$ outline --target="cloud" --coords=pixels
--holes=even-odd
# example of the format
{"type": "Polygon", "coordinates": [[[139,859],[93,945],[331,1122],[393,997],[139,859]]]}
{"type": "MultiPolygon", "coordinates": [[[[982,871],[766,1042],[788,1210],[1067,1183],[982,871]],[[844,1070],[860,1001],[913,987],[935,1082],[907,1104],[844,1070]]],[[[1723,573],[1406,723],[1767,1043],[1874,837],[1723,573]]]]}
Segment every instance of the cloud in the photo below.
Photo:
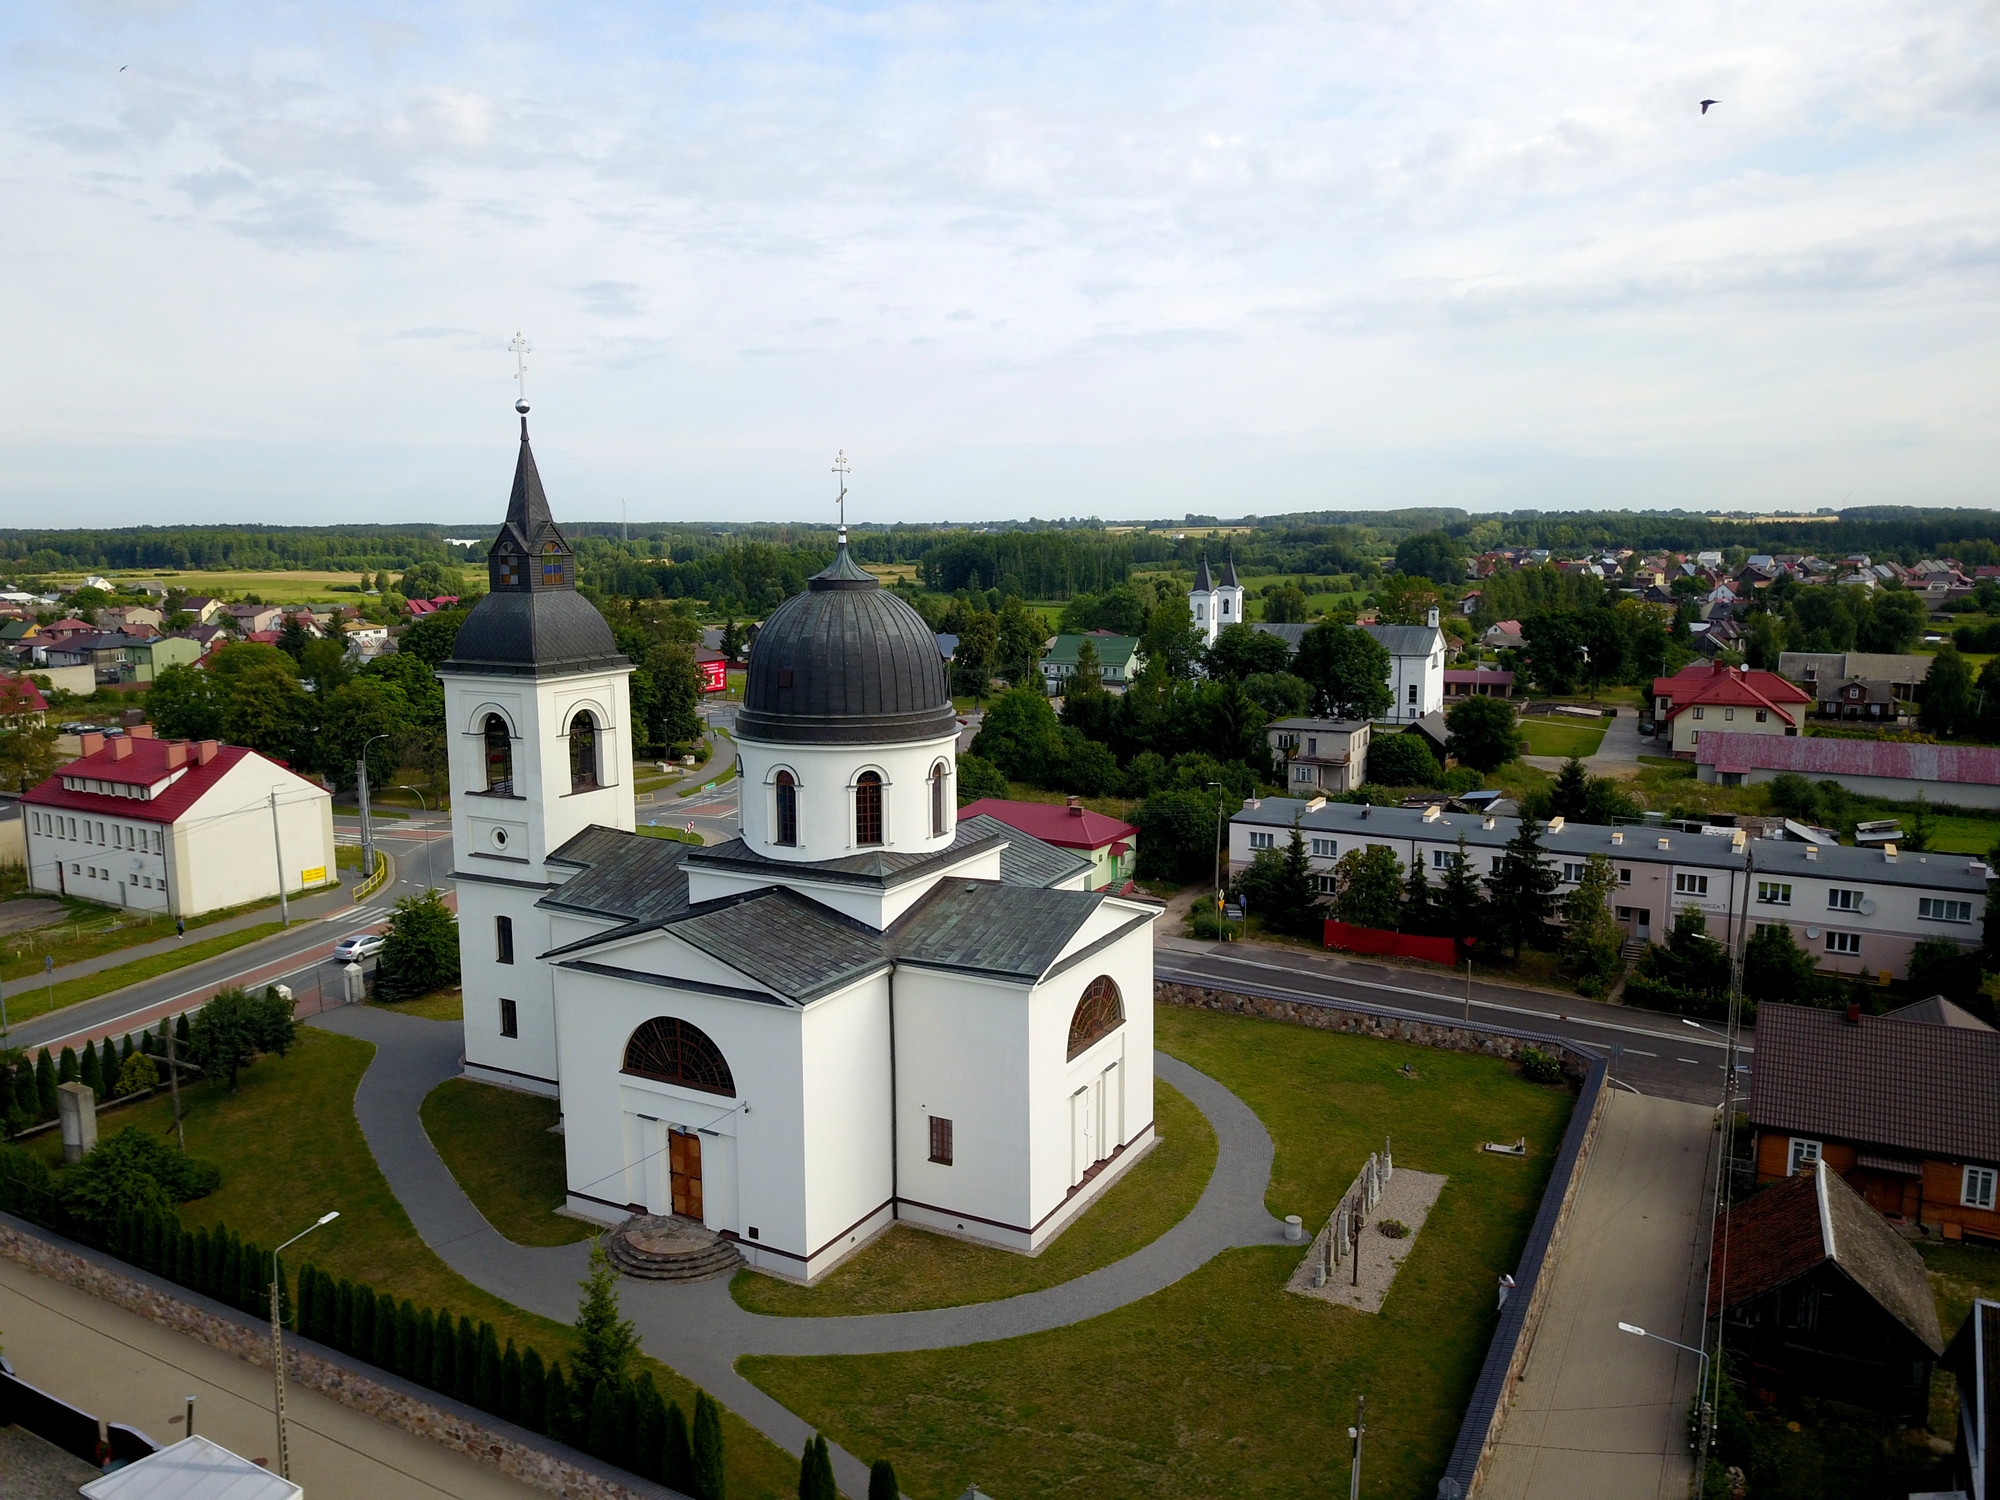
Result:
{"type": "Polygon", "coordinates": [[[641,289],[636,283],[602,280],[580,286],[577,290],[585,300],[585,310],[596,316],[614,319],[629,319],[639,317],[642,310],[637,299],[641,289]]]}

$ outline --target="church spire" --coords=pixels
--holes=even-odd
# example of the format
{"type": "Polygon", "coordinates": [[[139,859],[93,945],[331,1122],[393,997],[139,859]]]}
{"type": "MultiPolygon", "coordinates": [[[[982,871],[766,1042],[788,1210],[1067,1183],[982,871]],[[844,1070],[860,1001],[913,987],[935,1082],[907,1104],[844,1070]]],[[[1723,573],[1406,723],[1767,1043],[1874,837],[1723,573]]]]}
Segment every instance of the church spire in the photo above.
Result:
{"type": "Polygon", "coordinates": [[[1197,575],[1193,588],[1193,592],[1205,594],[1213,592],[1213,585],[1205,552],[1200,557],[1197,575]]]}
{"type": "Polygon", "coordinates": [[[552,518],[531,447],[527,424],[528,403],[525,398],[525,341],[518,333],[510,348],[517,353],[517,378],[522,388],[514,408],[520,415],[520,446],[506,517],[489,552],[489,589],[495,593],[575,588],[574,553],[552,518]]]}
{"type": "Polygon", "coordinates": [[[1221,587],[1234,589],[1240,587],[1234,566],[1232,548],[1226,558],[1221,581],[1221,587]]]}

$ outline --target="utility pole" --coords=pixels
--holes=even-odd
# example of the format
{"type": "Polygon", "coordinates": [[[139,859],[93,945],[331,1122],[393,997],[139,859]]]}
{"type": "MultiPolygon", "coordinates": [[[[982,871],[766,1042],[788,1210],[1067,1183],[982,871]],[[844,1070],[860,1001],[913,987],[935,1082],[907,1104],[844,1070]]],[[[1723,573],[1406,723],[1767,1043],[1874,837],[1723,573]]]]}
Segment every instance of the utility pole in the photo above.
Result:
{"type": "Polygon", "coordinates": [[[1466,995],[1464,1014],[1464,1021],[1469,1024],[1472,999],[1473,971],[1473,960],[1469,955],[1466,961],[1467,976],[1466,995]]]}
{"type": "Polygon", "coordinates": [[[365,748],[357,767],[358,801],[361,833],[362,873],[364,880],[371,877],[374,872],[374,854],[370,816],[370,790],[365,748]]]}
{"type": "Polygon", "coordinates": [[[169,1018],[165,1025],[167,1057],[177,1143],[180,1150],[185,1153],[184,1129],[179,1086],[179,1080],[174,1023],[169,1018]]]}
{"type": "Polygon", "coordinates": [[[281,925],[288,927],[289,919],[285,872],[282,850],[276,787],[271,789],[269,800],[274,834],[274,850],[277,866],[278,887],[281,909],[281,925]]]}
{"type": "Polygon", "coordinates": [[[312,1225],[272,1252],[271,1280],[269,1286],[272,1347],[274,1362],[274,1409],[276,1428],[278,1472],[281,1478],[289,1479],[289,1458],[285,1403],[284,1360],[282,1337],[281,1279],[279,1265],[280,1252],[306,1235],[340,1216],[337,1210],[325,1214],[312,1225]]]}
{"type": "Polygon", "coordinates": [[[1352,1449],[1349,1500],[1359,1500],[1360,1492],[1362,1451],[1365,1432],[1365,1396],[1358,1396],[1355,1425],[1348,1430],[1352,1443],[1352,1449]]]}
{"type": "MultiPolygon", "coordinates": [[[[1735,1083],[1741,1022],[1748,906],[1755,873],[1754,846],[1745,836],[1743,885],[1730,949],[1731,966],[1724,1084],[1720,1107],[1717,1174],[1711,1209],[1711,1261],[1720,1256],[1719,1286],[1725,1293],[1728,1267],[1728,1234],[1726,1208],[1732,1164],[1735,1083]],[[1720,1228],[1720,1246],[1715,1241],[1720,1228]]],[[[1702,1390],[1696,1473],[1698,1482],[1704,1476],[1713,1435],[1713,1413],[1720,1405],[1720,1382],[1724,1377],[1719,1320],[1715,1358],[1708,1353],[1709,1328],[1705,1311],[1701,1334],[1702,1390]],[[1713,1388],[1707,1378],[1714,1373],[1713,1388]]]]}

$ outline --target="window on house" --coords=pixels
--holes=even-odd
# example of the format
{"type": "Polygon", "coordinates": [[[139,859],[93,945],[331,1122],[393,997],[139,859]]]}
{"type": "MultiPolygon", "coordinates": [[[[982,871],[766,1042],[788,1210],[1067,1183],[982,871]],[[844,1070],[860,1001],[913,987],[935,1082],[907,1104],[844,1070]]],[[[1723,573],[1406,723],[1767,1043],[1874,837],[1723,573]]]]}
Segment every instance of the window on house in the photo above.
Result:
{"type": "Polygon", "coordinates": [[[1310,765],[1298,764],[1293,767],[1293,781],[1302,784],[1309,784],[1313,782],[1315,773],[1310,765]]]}
{"type": "Polygon", "coordinates": [[[1308,757],[1317,757],[1317,742],[1316,737],[1309,737],[1306,741],[1306,753],[1308,757]]]}
{"type": "Polygon", "coordinates": [[[1724,715],[1726,721],[1733,721],[1734,715],[1734,707],[1726,707],[1724,715]]]}
{"type": "Polygon", "coordinates": [[[521,580],[519,556],[512,554],[504,554],[499,558],[498,577],[501,588],[514,588],[519,587],[521,580]]]}
{"type": "Polygon", "coordinates": [[[572,719],[569,734],[570,768],[573,793],[598,788],[597,728],[593,714],[583,710],[572,719]]]}
{"type": "Polygon", "coordinates": [[[1456,856],[1453,851],[1442,849],[1432,849],[1431,854],[1431,864],[1434,869],[1448,869],[1456,856]]]}
{"type": "Polygon", "coordinates": [[[549,588],[563,586],[568,578],[569,559],[562,551],[559,544],[553,541],[546,541],[542,548],[541,571],[542,587],[549,588]]]}
{"type": "Polygon", "coordinates": [[[1310,851],[1313,856],[1331,858],[1337,856],[1337,840],[1331,839],[1313,838],[1310,842],[1310,851]]]}
{"type": "Polygon", "coordinates": [[[1755,721],[1759,723],[1764,723],[1768,721],[1768,711],[1759,709],[1755,713],[1755,721]]]}
{"type": "Polygon", "coordinates": [[[1858,955],[1861,950],[1861,941],[1859,933],[1843,932],[1828,932],[1825,941],[1826,951],[1833,954],[1858,955]]]}
{"type": "Polygon", "coordinates": [[[1419,689],[1417,684],[1411,683],[1407,689],[1407,700],[1409,704],[1414,705],[1418,704],[1418,695],[1419,689]]]}
{"type": "Polygon", "coordinates": [[[1920,898],[1919,907],[1920,920],[1959,923],[1969,923],[1972,919],[1972,905],[1970,901],[1941,898],[1920,898]]]}
{"type": "Polygon", "coordinates": [[[1633,884],[1633,870],[1629,867],[1620,867],[1618,873],[1619,884],[1627,886],[1633,884]]]}
{"type": "Polygon", "coordinates": [[[1831,888],[1828,893],[1828,906],[1830,910],[1857,911],[1861,908],[1864,893],[1857,889],[1831,888]]]}
{"type": "Polygon", "coordinates": [[[1074,1059],[1099,1039],[1122,1025],[1124,1018],[1121,994],[1117,985],[1108,975],[1101,975],[1088,985],[1073,1013],[1068,1035],[1067,1058],[1074,1059]]]}
{"type": "Polygon", "coordinates": [[[1322,874],[1315,877],[1316,890],[1319,895],[1330,896],[1338,894],[1338,876],[1329,874],[1322,874]]]}
{"type": "Polygon", "coordinates": [[[511,737],[505,721],[497,714],[487,715],[483,728],[484,751],[487,793],[512,796],[513,792],[512,782],[511,737]]]}
{"type": "Polygon", "coordinates": [[[1995,1208],[1996,1190],[1996,1171],[1992,1167],[1966,1166],[1963,1172],[1961,1205],[1990,1211],[1995,1208]]]}
{"type": "Polygon", "coordinates": [[[796,846],[798,842],[797,783],[791,772],[780,769],[774,780],[776,811],[776,830],[775,843],[781,846],[796,846]]]}
{"type": "Polygon", "coordinates": [[[1792,901],[1792,885],[1788,883],[1759,881],[1757,887],[1757,899],[1760,904],[1771,905],[1790,905],[1792,901]]]}
{"type": "Polygon", "coordinates": [[[1675,886],[1676,894],[1704,897],[1708,894],[1709,876],[1680,872],[1675,875],[1675,886]]]}
{"type": "Polygon", "coordinates": [[[1580,883],[1586,872],[1586,865],[1582,862],[1563,862],[1562,867],[1562,880],[1566,883],[1580,883]]]}
{"type": "Polygon", "coordinates": [[[947,773],[944,763],[940,761],[934,765],[931,775],[931,820],[933,837],[943,837],[947,830],[946,791],[947,773]]]}
{"type": "Polygon", "coordinates": [[[512,922],[509,916],[502,915],[495,918],[496,936],[496,959],[498,963],[511,965],[514,961],[514,947],[512,922]]]}
{"type": "Polygon", "coordinates": [[[1692,711],[1693,719],[1698,720],[1703,719],[1705,711],[1702,706],[1695,706],[1692,711]]]}
{"type": "Polygon", "coordinates": [[[930,1151],[929,1160],[934,1163],[948,1165],[953,1164],[953,1121],[949,1118],[929,1116],[930,1151]]]}
{"type": "Polygon", "coordinates": [[[1254,832],[1249,833],[1249,847],[1253,850],[1269,849],[1273,847],[1273,835],[1268,832],[1254,832]]]}
{"type": "Polygon", "coordinates": [[[855,816],[856,844],[862,846],[880,846],[883,842],[882,779],[878,773],[870,771],[861,774],[857,781],[855,791],[855,816]]]}
{"type": "Polygon", "coordinates": [[[499,1002],[500,1010],[500,1034],[506,1038],[518,1038],[518,1015],[516,1001],[502,997],[499,1002]]]}
{"type": "Polygon", "coordinates": [[[642,1024],[629,1038],[622,1067],[624,1072],[727,1097],[736,1097],[732,1072],[715,1042],[695,1025],[674,1017],[656,1017],[642,1024]]]}
{"type": "Polygon", "coordinates": [[[1821,1160],[1821,1141],[1794,1137],[1789,1141],[1788,1175],[1796,1175],[1803,1167],[1821,1160]]]}

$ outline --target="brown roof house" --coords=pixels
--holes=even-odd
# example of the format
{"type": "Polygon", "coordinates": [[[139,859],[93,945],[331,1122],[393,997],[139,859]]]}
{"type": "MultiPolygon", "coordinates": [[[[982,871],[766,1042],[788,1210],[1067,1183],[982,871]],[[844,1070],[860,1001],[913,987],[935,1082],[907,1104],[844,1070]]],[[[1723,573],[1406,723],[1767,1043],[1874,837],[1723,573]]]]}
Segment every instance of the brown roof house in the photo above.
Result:
{"type": "Polygon", "coordinates": [[[1721,1321],[1721,1340],[1740,1374],[1755,1386],[1763,1384],[1885,1412],[1919,1424],[1927,1417],[1931,1371],[1945,1345],[1921,1255],[1822,1160],[1730,1209],[1719,1226],[1710,1271],[1708,1314],[1721,1321]]]}
{"type": "Polygon", "coordinates": [[[1825,1162],[1880,1213],[1956,1240],[1967,1236],[2000,1243],[1996,1182],[2000,1177],[2000,1032],[1939,996],[1882,1016],[1770,1003],[1759,1006],[1750,1116],[1758,1181],[1782,1181],[1813,1162],[1825,1162]]]}

